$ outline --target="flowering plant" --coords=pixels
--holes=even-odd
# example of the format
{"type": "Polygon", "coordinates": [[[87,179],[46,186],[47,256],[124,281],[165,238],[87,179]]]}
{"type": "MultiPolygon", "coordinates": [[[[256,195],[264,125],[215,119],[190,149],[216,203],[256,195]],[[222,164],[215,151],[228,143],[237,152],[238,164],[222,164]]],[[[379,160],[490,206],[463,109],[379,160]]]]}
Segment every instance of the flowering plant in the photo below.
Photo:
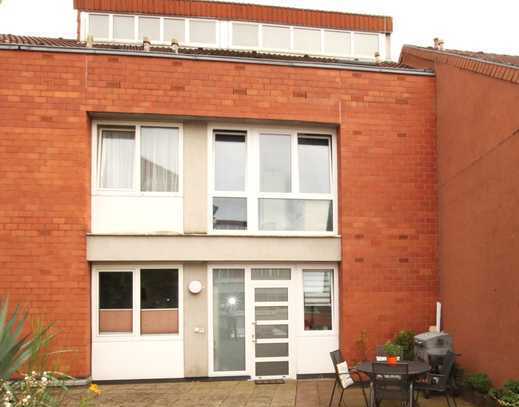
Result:
{"type": "Polygon", "coordinates": [[[50,390],[50,386],[65,389],[61,375],[55,373],[49,372],[38,373],[34,371],[29,374],[25,374],[22,380],[12,381],[8,381],[4,379],[0,379],[0,394],[2,394],[1,407],[49,407],[60,406],[64,392],[54,391],[50,390]]]}

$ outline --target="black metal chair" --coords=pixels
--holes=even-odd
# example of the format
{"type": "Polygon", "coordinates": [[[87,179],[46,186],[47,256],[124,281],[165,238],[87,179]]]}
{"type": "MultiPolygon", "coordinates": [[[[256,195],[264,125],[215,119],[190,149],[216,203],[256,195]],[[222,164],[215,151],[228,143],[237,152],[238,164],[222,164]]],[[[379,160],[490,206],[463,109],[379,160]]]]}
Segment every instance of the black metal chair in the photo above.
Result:
{"type": "Polygon", "coordinates": [[[373,375],[372,378],[372,402],[377,407],[378,407],[383,400],[398,400],[407,403],[412,403],[412,384],[409,377],[409,368],[407,363],[389,364],[385,363],[376,362],[372,364],[373,375]]]}
{"type": "Polygon", "coordinates": [[[368,401],[364,387],[367,382],[363,380],[361,375],[353,368],[348,368],[347,364],[341,354],[340,350],[336,350],[329,353],[334,367],[335,375],[335,380],[329,402],[329,407],[332,405],[336,388],[338,387],[341,391],[340,399],[338,405],[341,406],[343,398],[344,391],[356,383],[360,384],[365,402],[367,407],[369,407],[368,401]],[[355,381],[352,376],[356,377],[355,381]]]}
{"type": "Polygon", "coordinates": [[[415,400],[418,404],[419,392],[430,393],[439,393],[445,396],[448,406],[451,407],[449,399],[449,393],[453,401],[455,407],[457,407],[455,396],[454,376],[453,376],[456,354],[450,351],[448,351],[442,362],[439,374],[432,373],[428,373],[424,381],[415,383],[416,396],[415,400]]]}

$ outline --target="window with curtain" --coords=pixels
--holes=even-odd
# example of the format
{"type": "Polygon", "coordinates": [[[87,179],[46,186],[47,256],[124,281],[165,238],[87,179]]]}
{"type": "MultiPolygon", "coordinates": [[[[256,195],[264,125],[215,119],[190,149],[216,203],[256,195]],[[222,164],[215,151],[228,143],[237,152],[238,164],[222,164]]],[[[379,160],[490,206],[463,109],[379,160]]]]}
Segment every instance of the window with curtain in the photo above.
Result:
{"type": "Polygon", "coordinates": [[[133,170],[134,162],[135,134],[135,130],[127,130],[103,129],[101,132],[99,145],[100,151],[100,180],[99,187],[106,189],[132,189],[133,185],[133,170]]]}
{"type": "Polygon", "coordinates": [[[332,310],[333,274],[333,270],[303,270],[304,296],[304,329],[307,331],[313,331],[332,330],[332,310]]]}
{"type": "Polygon", "coordinates": [[[180,140],[179,128],[174,127],[146,126],[137,125],[125,127],[106,127],[100,129],[98,141],[98,177],[97,184],[100,189],[111,190],[120,190],[148,192],[178,192],[180,180],[179,168],[180,140]]]}
{"type": "Polygon", "coordinates": [[[141,191],[166,192],[178,192],[178,161],[179,139],[179,133],[177,128],[145,127],[141,127],[141,143],[140,147],[141,163],[141,191]]]}

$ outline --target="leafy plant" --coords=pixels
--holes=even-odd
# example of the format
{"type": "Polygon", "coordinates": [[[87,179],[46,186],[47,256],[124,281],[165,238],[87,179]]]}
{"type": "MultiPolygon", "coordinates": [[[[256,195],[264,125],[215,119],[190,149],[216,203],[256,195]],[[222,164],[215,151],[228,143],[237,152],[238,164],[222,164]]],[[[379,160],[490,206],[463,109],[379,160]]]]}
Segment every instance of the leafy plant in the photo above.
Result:
{"type": "Polygon", "coordinates": [[[401,347],[398,345],[390,341],[387,341],[384,346],[384,350],[388,356],[400,356],[401,354],[401,347]]]}
{"type": "Polygon", "coordinates": [[[487,374],[483,373],[475,373],[467,376],[465,380],[466,385],[467,385],[474,390],[480,393],[487,394],[492,386],[490,379],[487,374]]]}
{"type": "Polygon", "coordinates": [[[54,338],[49,332],[51,325],[44,326],[40,325],[31,334],[23,333],[28,316],[27,312],[21,313],[17,305],[9,318],[8,313],[8,300],[4,300],[0,305],[0,378],[9,379],[14,373],[20,369],[22,365],[30,360],[35,360],[39,352],[43,348],[54,338]]]}
{"type": "Polygon", "coordinates": [[[502,389],[491,389],[489,392],[490,396],[496,399],[501,406],[508,407],[519,407],[519,380],[508,380],[504,385],[502,389]]]}
{"type": "Polygon", "coordinates": [[[395,344],[400,346],[403,352],[403,360],[414,360],[414,342],[415,332],[408,330],[401,330],[395,337],[392,342],[395,344]]]}

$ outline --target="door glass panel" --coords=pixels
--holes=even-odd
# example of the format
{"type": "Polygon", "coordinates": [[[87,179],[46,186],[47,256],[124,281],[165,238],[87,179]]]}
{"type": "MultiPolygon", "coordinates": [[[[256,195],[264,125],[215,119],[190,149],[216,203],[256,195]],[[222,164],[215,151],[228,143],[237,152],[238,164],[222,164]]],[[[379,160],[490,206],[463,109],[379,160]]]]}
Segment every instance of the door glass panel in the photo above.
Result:
{"type": "Polygon", "coordinates": [[[290,280],[291,276],[291,269],[252,269],[251,274],[251,280],[290,280]]]}
{"type": "Polygon", "coordinates": [[[256,343],[255,348],[255,357],[288,357],[289,343],[256,343]]]}
{"type": "Polygon", "coordinates": [[[277,325],[256,325],[255,331],[257,339],[269,339],[284,338],[288,338],[288,324],[279,324],[277,325]]]}
{"type": "Polygon", "coordinates": [[[269,376],[288,375],[289,369],[288,361],[278,361],[274,362],[256,362],[256,376],[269,376]]]}
{"type": "Polygon", "coordinates": [[[213,304],[214,366],[214,371],[245,371],[245,304],[244,269],[213,269],[213,304]]]}
{"type": "Polygon", "coordinates": [[[288,306],[272,306],[260,307],[256,306],[255,311],[255,317],[256,321],[279,320],[288,320],[288,306]]]}
{"type": "Polygon", "coordinates": [[[282,287],[270,287],[266,288],[255,288],[255,302],[273,302],[288,301],[288,288],[282,287]]]}

